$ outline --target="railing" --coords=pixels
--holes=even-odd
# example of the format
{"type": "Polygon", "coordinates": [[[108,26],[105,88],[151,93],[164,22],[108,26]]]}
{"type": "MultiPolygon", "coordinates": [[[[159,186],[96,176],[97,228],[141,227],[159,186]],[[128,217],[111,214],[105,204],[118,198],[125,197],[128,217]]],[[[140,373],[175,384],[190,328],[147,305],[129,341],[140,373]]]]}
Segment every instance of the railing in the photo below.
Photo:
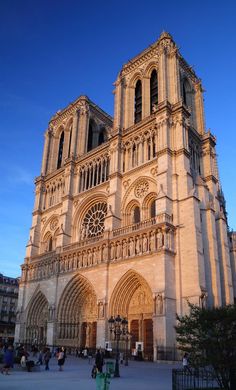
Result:
{"type": "Polygon", "coordinates": [[[164,213],[149,219],[148,219],[139,223],[130,225],[116,229],[111,232],[111,237],[116,237],[121,235],[130,233],[134,231],[140,230],[146,228],[147,228],[156,224],[164,223],[168,223],[172,224],[173,222],[172,217],[165,213],[164,213]]]}
{"type": "Polygon", "coordinates": [[[172,223],[172,217],[164,213],[148,220],[112,231],[108,231],[98,236],[83,240],[63,247],[61,251],[53,251],[32,257],[30,263],[22,266],[22,276],[21,281],[29,280],[38,280],[47,278],[67,272],[73,272],[79,269],[96,266],[101,263],[114,262],[125,260],[142,255],[151,255],[165,250],[174,255],[175,251],[175,240],[174,233],[175,229],[172,223]]]}
{"type": "Polygon", "coordinates": [[[80,247],[85,247],[92,244],[97,243],[97,242],[102,240],[104,235],[102,234],[83,240],[81,240],[73,244],[69,244],[63,247],[63,252],[65,251],[72,250],[76,250],[82,248],[80,247]]]}
{"type": "Polygon", "coordinates": [[[202,390],[211,389],[219,389],[214,373],[210,371],[202,369],[193,369],[189,371],[182,369],[172,369],[172,390],[187,390],[198,389],[202,390]]]}
{"type": "Polygon", "coordinates": [[[56,251],[54,250],[52,251],[48,251],[50,252],[43,253],[40,255],[36,255],[31,257],[31,261],[43,261],[41,260],[45,261],[53,259],[52,258],[56,253],[56,251]]]}

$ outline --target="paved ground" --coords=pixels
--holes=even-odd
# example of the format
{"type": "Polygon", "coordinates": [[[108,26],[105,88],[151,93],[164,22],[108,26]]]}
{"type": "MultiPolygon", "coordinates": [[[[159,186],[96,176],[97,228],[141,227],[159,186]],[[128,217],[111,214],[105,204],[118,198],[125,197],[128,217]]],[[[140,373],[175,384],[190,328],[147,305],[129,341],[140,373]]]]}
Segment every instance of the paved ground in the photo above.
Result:
{"type": "MultiPolygon", "coordinates": [[[[87,360],[80,359],[73,357],[67,357],[64,367],[64,371],[59,373],[56,359],[52,358],[50,362],[50,371],[45,371],[43,365],[40,372],[29,372],[23,371],[16,366],[11,372],[9,376],[0,374],[0,390],[17,390],[21,389],[28,390],[67,390],[71,389],[76,390],[96,390],[96,383],[91,377],[92,362],[90,365],[87,360]]],[[[130,361],[128,367],[120,365],[120,378],[111,378],[110,390],[171,390],[171,369],[180,366],[171,364],[144,362],[140,362],[130,361]]]]}

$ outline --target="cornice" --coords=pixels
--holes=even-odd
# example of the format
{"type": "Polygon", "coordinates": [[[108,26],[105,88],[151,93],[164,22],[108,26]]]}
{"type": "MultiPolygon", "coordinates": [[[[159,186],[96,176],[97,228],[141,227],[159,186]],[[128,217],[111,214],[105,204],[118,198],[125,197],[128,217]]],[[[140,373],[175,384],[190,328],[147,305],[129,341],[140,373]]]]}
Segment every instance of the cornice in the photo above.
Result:
{"type": "Polygon", "coordinates": [[[92,102],[87,96],[83,95],[77,99],[64,108],[64,109],[60,110],[50,119],[49,124],[54,127],[54,126],[58,126],[62,121],[75,114],[81,108],[81,104],[86,105],[86,104],[95,112],[102,118],[102,120],[106,121],[108,125],[112,127],[113,123],[113,118],[99,107],[99,106],[92,102]]]}

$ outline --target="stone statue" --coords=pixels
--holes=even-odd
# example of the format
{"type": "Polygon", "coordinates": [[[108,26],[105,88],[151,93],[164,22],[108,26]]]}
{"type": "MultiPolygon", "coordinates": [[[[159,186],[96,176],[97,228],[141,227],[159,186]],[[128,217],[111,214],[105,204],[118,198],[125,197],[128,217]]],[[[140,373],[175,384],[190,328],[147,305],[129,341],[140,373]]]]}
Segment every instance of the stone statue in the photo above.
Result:
{"type": "Polygon", "coordinates": [[[91,250],[89,248],[88,253],[88,266],[91,266],[92,264],[92,259],[93,255],[91,250]]]}
{"type": "Polygon", "coordinates": [[[135,250],[136,254],[140,255],[142,251],[141,250],[141,246],[140,237],[138,236],[136,237],[135,250]]]}
{"type": "Polygon", "coordinates": [[[160,248],[163,246],[163,235],[161,229],[159,229],[157,235],[157,247],[160,248]]]}
{"type": "Polygon", "coordinates": [[[128,249],[126,240],[124,240],[123,243],[122,248],[122,252],[123,258],[127,258],[128,256],[128,249]]]}
{"type": "Polygon", "coordinates": [[[105,243],[105,245],[103,245],[102,250],[102,259],[103,261],[107,261],[108,259],[108,247],[105,243]]]}
{"type": "Polygon", "coordinates": [[[103,302],[99,302],[98,307],[98,318],[104,318],[104,306],[103,302]]]}
{"type": "Polygon", "coordinates": [[[148,251],[148,242],[146,234],[143,236],[143,251],[144,253],[148,251]]]}
{"type": "Polygon", "coordinates": [[[115,258],[115,246],[113,242],[111,244],[111,260],[114,260],[115,258]]]}
{"type": "Polygon", "coordinates": [[[150,239],[150,251],[153,252],[156,250],[156,241],[155,232],[151,232],[150,239]]]}
{"type": "Polygon", "coordinates": [[[133,238],[130,238],[129,241],[129,255],[131,258],[134,254],[135,250],[134,246],[134,242],[133,238]]]}
{"type": "Polygon", "coordinates": [[[158,294],[156,298],[156,313],[159,315],[163,314],[163,298],[161,294],[158,294]]]}
{"type": "Polygon", "coordinates": [[[117,259],[120,259],[122,256],[121,246],[119,240],[116,244],[116,249],[117,259]]]}

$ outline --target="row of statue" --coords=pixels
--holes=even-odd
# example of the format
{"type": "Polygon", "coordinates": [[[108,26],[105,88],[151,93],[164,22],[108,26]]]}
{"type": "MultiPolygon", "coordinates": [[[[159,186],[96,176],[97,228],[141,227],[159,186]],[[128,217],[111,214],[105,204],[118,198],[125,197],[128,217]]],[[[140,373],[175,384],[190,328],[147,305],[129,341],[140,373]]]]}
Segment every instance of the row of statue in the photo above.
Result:
{"type": "Polygon", "coordinates": [[[64,256],[58,256],[54,255],[54,257],[38,265],[23,266],[22,271],[22,281],[26,280],[26,272],[28,280],[43,279],[59,273],[62,273],[75,270],[81,268],[91,267],[103,262],[119,260],[154,252],[163,249],[174,251],[174,232],[170,229],[159,229],[151,231],[149,234],[144,233],[136,236],[125,239],[110,242],[110,245],[104,243],[103,245],[83,250],[64,256]]]}

